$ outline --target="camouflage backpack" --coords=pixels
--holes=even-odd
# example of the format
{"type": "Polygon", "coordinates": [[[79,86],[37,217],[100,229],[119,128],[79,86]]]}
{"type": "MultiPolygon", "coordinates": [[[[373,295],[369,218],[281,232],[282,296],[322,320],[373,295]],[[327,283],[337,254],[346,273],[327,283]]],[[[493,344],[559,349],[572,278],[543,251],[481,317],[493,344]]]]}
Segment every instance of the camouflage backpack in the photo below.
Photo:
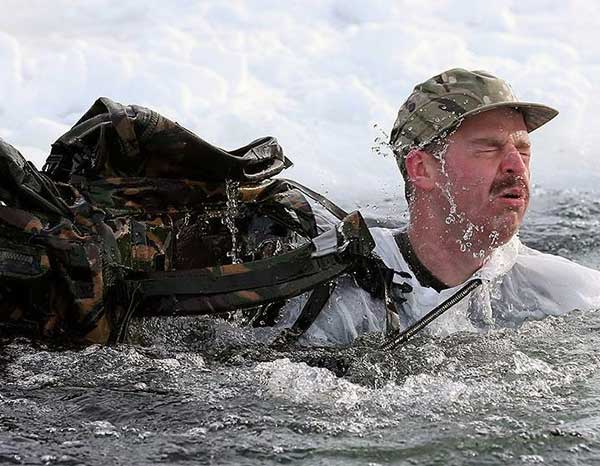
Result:
{"type": "Polygon", "coordinates": [[[59,187],[42,174],[13,147],[0,140],[0,329],[3,334],[26,334],[34,336],[55,336],[67,335],[73,340],[103,341],[110,330],[109,317],[104,310],[118,311],[119,305],[116,290],[104,281],[110,274],[104,268],[103,255],[112,238],[110,230],[102,222],[102,212],[92,207],[74,190],[66,185],[59,187]],[[59,189],[69,193],[68,197],[76,200],[68,206],[59,189]]]}
{"type": "MultiPolygon", "coordinates": [[[[318,194],[294,182],[273,177],[291,164],[274,138],[265,137],[233,151],[225,151],[210,144],[184,128],[153,111],[139,106],[125,106],[101,97],[71,129],[54,143],[42,174],[35,174],[54,190],[57,206],[42,230],[49,237],[69,238],[68,250],[77,250],[61,260],[52,260],[47,272],[62,284],[65,310],[56,314],[50,327],[46,310],[30,311],[43,317],[37,327],[47,334],[49,329],[83,341],[99,342],[122,341],[132,315],[220,314],[243,310],[250,323],[273,325],[286,299],[306,292],[311,293],[298,320],[283,338],[297,338],[310,326],[329,297],[334,279],[341,274],[361,270],[361,276],[377,275],[364,280],[374,292],[382,293],[382,271],[369,253],[375,245],[359,212],[349,215],[318,194]],[[76,305],[86,300],[94,303],[93,310],[76,305]]],[[[39,253],[57,256],[51,246],[42,243],[39,253]]]]}

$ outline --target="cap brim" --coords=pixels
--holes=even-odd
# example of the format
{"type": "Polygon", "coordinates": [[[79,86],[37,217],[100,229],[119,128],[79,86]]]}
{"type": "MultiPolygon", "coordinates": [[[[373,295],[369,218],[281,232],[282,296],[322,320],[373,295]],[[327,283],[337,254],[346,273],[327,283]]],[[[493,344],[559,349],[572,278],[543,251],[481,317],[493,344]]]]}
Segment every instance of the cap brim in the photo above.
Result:
{"type": "Polygon", "coordinates": [[[482,106],[466,113],[461,116],[461,120],[464,120],[466,117],[482,113],[497,108],[511,108],[519,110],[523,115],[528,132],[531,132],[540,127],[558,115],[559,111],[553,108],[540,104],[525,102],[499,102],[482,106]]]}

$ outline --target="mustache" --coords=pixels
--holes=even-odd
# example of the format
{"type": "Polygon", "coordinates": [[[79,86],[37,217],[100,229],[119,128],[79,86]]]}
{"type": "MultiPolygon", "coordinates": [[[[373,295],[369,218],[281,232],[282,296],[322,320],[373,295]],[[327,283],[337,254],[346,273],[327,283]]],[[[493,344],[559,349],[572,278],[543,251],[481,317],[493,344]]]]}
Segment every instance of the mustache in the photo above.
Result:
{"type": "Polygon", "coordinates": [[[519,188],[524,190],[527,195],[529,195],[529,185],[528,181],[524,178],[520,176],[509,176],[496,181],[492,185],[490,189],[490,193],[492,196],[497,195],[508,189],[519,188]]]}

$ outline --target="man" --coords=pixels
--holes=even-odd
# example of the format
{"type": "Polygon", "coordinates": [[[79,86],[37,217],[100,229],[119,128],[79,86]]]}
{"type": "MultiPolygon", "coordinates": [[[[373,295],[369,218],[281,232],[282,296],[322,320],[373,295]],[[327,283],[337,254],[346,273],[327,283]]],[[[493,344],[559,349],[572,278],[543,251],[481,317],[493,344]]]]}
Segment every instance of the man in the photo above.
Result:
{"type": "Polygon", "coordinates": [[[535,251],[523,245],[516,235],[529,203],[531,146],[528,134],[556,116],[559,112],[547,106],[518,101],[505,81],[484,72],[453,69],[436,76],[415,87],[414,91],[401,108],[391,134],[391,143],[405,183],[410,219],[407,231],[374,230],[379,253],[389,267],[410,272],[411,278],[406,281],[413,291],[405,294],[399,317],[405,325],[417,319],[453,294],[469,281],[479,277],[484,285],[437,323],[437,329],[480,327],[496,323],[517,324],[526,319],[564,313],[576,308],[585,309],[600,307],[600,273],[556,256],[535,251]]]}
{"type": "Polygon", "coordinates": [[[375,228],[371,231],[377,243],[376,252],[395,273],[390,293],[397,312],[391,316],[382,302],[350,283],[339,284],[330,300],[306,335],[306,340],[315,343],[350,343],[358,334],[407,327],[456,293],[472,280],[479,279],[483,284],[429,326],[434,333],[484,329],[496,325],[516,326],[526,320],[565,313],[574,309],[600,308],[600,272],[579,265],[560,257],[535,251],[523,245],[516,236],[529,203],[531,146],[528,134],[556,116],[559,112],[547,106],[518,101],[505,81],[484,72],[452,69],[419,84],[401,108],[391,134],[391,144],[404,179],[410,217],[408,227],[403,231],[375,228]]]}

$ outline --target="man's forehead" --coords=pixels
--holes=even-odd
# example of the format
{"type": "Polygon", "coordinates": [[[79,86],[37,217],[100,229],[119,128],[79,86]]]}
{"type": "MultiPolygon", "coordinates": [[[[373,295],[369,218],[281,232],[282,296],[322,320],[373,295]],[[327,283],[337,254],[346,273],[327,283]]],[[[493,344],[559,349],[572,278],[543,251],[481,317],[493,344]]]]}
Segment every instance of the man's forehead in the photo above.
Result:
{"type": "Polygon", "coordinates": [[[481,138],[508,137],[524,140],[529,140],[527,129],[523,116],[518,110],[514,109],[501,108],[487,111],[480,114],[472,116],[464,120],[453,136],[460,136],[468,140],[473,140],[481,138]]]}
{"type": "Polygon", "coordinates": [[[488,131],[486,135],[486,131],[482,131],[478,133],[469,135],[465,138],[468,143],[473,144],[486,144],[503,143],[509,141],[514,143],[529,144],[529,133],[525,130],[510,130],[502,129],[498,131],[488,131]]]}

